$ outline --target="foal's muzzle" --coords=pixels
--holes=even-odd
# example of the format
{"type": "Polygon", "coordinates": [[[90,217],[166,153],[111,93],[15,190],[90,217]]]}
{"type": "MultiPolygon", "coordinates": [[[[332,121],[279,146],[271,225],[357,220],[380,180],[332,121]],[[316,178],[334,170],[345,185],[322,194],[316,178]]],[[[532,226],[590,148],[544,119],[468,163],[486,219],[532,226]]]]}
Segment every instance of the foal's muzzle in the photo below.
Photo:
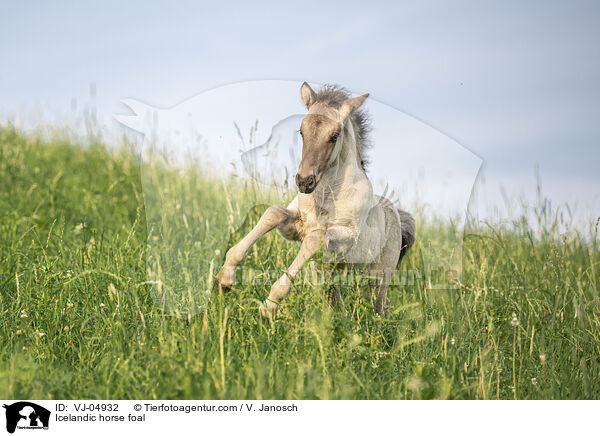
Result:
{"type": "Polygon", "coordinates": [[[306,177],[302,177],[297,173],[295,178],[298,189],[301,193],[305,193],[308,194],[314,191],[317,184],[315,175],[310,175],[306,177]]]}

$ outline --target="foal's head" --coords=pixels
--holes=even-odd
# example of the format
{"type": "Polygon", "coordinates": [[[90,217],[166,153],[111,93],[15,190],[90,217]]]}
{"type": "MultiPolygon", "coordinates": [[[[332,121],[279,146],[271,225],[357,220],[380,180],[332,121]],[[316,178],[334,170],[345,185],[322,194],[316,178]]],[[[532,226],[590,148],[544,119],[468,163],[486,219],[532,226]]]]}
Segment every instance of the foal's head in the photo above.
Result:
{"type": "Polygon", "coordinates": [[[296,183],[301,193],[309,193],[313,192],[330,163],[334,161],[340,150],[338,139],[342,136],[344,124],[353,111],[360,107],[369,94],[365,94],[354,98],[344,98],[341,102],[339,96],[339,90],[338,95],[315,93],[305,81],[301,88],[301,97],[308,110],[307,116],[303,119],[300,130],[303,140],[302,157],[296,177],[296,183]]]}

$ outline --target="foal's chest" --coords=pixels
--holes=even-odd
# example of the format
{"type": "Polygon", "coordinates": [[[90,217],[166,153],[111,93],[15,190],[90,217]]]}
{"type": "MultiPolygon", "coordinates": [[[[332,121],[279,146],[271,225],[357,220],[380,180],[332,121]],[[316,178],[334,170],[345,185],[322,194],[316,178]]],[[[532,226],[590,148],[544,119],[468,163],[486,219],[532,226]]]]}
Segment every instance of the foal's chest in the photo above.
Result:
{"type": "Polygon", "coordinates": [[[308,195],[300,198],[298,203],[300,215],[300,220],[304,235],[308,234],[313,230],[320,228],[324,228],[327,224],[330,224],[336,221],[336,209],[334,203],[329,204],[325,203],[317,202],[313,196],[308,195]]]}

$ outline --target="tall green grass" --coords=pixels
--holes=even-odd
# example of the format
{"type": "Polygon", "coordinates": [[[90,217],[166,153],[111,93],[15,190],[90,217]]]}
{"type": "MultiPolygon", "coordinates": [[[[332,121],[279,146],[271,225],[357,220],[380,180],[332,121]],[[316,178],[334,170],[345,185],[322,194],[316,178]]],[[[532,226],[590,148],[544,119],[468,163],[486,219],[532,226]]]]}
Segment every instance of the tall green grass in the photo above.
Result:
{"type": "MultiPolygon", "coordinates": [[[[140,398],[431,399],[517,399],[600,398],[599,254],[595,230],[589,235],[558,235],[549,217],[560,216],[540,205],[541,224],[535,231],[522,219],[510,227],[471,227],[464,238],[462,283],[456,290],[430,290],[421,276],[389,290],[393,313],[388,320],[374,317],[372,307],[352,285],[344,291],[345,311],[332,310],[319,287],[299,278],[274,323],[259,318],[256,304],[268,294],[268,273],[284,269],[298,249],[272,232],[253,248],[241,268],[252,272],[254,281],[242,281],[229,295],[208,294],[232,232],[243,232],[243,220],[252,205],[273,202],[274,192],[258,192],[248,182],[232,179],[225,182],[191,165],[184,171],[158,165],[143,175],[134,152],[126,146],[110,149],[97,141],[82,146],[71,140],[24,135],[9,126],[0,129],[0,378],[0,398],[140,398]],[[171,291],[156,287],[166,277],[180,277],[171,291]],[[154,180],[164,191],[142,190],[142,181],[154,180]]],[[[422,268],[418,244],[403,263],[403,269],[418,270],[422,268]]],[[[420,225],[419,233],[445,230],[420,225]]]]}

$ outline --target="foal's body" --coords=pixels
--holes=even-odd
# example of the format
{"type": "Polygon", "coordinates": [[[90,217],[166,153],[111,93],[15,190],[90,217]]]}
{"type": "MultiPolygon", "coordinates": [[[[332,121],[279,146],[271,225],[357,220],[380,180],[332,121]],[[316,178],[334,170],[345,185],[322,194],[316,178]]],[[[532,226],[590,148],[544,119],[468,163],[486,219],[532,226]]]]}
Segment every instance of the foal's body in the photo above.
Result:
{"type": "Polygon", "coordinates": [[[217,276],[217,285],[222,289],[229,289],[235,280],[235,269],[252,245],[266,233],[275,228],[286,240],[301,241],[300,251],[286,272],[272,285],[270,294],[262,308],[262,313],[272,315],[289,291],[291,282],[303,266],[322,249],[327,260],[335,263],[366,265],[369,275],[378,277],[379,281],[364,293],[366,297],[376,296],[376,311],[384,315],[388,309],[387,288],[401,257],[414,241],[414,221],[408,213],[397,210],[389,200],[373,194],[372,185],[364,170],[365,119],[363,114],[356,111],[369,94],[351,99],[345,91],[332,87],[326,87],[317,94],[305,83],[302,88],[302,96],[309,113],[302,123],[303,147],[302,159],[296,179],[300,192],[286,208],[275,206],[269,207],[251,232],[227,252],[225,264],[217,276]]]}

